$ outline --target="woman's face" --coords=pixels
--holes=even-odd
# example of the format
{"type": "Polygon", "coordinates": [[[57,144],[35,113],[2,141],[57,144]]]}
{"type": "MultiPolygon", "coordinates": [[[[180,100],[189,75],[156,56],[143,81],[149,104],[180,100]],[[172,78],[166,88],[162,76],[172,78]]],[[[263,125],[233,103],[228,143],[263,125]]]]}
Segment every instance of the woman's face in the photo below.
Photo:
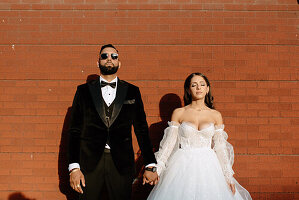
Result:
{"type": "Polygon", "coordinates": [[[206,94],[209,92],[209,87],[203,77],[196,75],[193,77],[192,77],[190,85],[190,92],[193,100],[195,100],[204,99],[206,94]]]}

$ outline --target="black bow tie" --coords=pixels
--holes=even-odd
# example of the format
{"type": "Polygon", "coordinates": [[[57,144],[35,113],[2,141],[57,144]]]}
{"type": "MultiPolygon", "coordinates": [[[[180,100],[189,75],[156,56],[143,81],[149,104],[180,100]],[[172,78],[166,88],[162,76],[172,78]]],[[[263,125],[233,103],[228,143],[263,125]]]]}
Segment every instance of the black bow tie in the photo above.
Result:
{"type": "Polygon", "coordinates": [[[101,81],[101,87],[104,87],[108,85],[113,88],[117,87],[116,86],[116,82],[109,83],[104,81],[101,81]]]}

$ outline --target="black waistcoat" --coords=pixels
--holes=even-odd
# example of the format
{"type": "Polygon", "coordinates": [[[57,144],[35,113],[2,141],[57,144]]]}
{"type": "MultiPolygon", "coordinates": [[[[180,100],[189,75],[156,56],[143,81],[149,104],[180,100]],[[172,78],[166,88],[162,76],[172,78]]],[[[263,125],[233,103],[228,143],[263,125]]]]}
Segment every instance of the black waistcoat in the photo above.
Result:
{"type": "Polygon", "coordinates": [[[109,128],[111,124],[110,125],[111,119],[111,118],[113,111],[115,103],[114,102],[116,101],[113,101],[110,105],[110,106],[107,105],[102,96],[102,99],[104,103],[106,118],[106,119],[108,122],[108,134],[107,141],[106,143],[110,146],[111,146],[110,143],[110,139],[109,128]]]}

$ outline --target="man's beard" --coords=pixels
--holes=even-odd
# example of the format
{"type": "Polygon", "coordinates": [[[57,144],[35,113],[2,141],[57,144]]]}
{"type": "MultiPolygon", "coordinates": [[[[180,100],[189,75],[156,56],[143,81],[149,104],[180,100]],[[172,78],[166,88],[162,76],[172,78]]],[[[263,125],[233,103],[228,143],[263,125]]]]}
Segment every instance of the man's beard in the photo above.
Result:
{"type": "Polygon", "coordinates": [[[107,66],[99,64],[99,69],[100,67],[101,74],[106,75],[110,75],[115,74],[118,70],[119,66],[114,66],[114,64],[112,63],[113,66],[107,66]]]}

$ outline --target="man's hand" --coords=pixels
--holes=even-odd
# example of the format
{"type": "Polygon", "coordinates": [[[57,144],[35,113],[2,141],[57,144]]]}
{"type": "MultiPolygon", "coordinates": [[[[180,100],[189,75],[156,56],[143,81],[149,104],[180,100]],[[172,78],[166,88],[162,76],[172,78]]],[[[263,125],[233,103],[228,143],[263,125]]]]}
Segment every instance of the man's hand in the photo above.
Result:
{"type": "Polygon", "coordinates": [[[81,184],[82,182],[82,186],[85,187],[85,179],[83,174],[80,169],[73,169],[75,170],[70,173],[70,186],[76,191],[82,194],[83,194],[83,190],[82,190],[80,182],[81,184]]]}
{"type": "Polygon", "coordinates": [[[145,171],[143,175],[143,186],[146,182],[147,183],[151,185],[155,185],[157,184],[159,180],[159,176],[158,176],[157,172],[153,172],[145,170],[145,171]]]}

